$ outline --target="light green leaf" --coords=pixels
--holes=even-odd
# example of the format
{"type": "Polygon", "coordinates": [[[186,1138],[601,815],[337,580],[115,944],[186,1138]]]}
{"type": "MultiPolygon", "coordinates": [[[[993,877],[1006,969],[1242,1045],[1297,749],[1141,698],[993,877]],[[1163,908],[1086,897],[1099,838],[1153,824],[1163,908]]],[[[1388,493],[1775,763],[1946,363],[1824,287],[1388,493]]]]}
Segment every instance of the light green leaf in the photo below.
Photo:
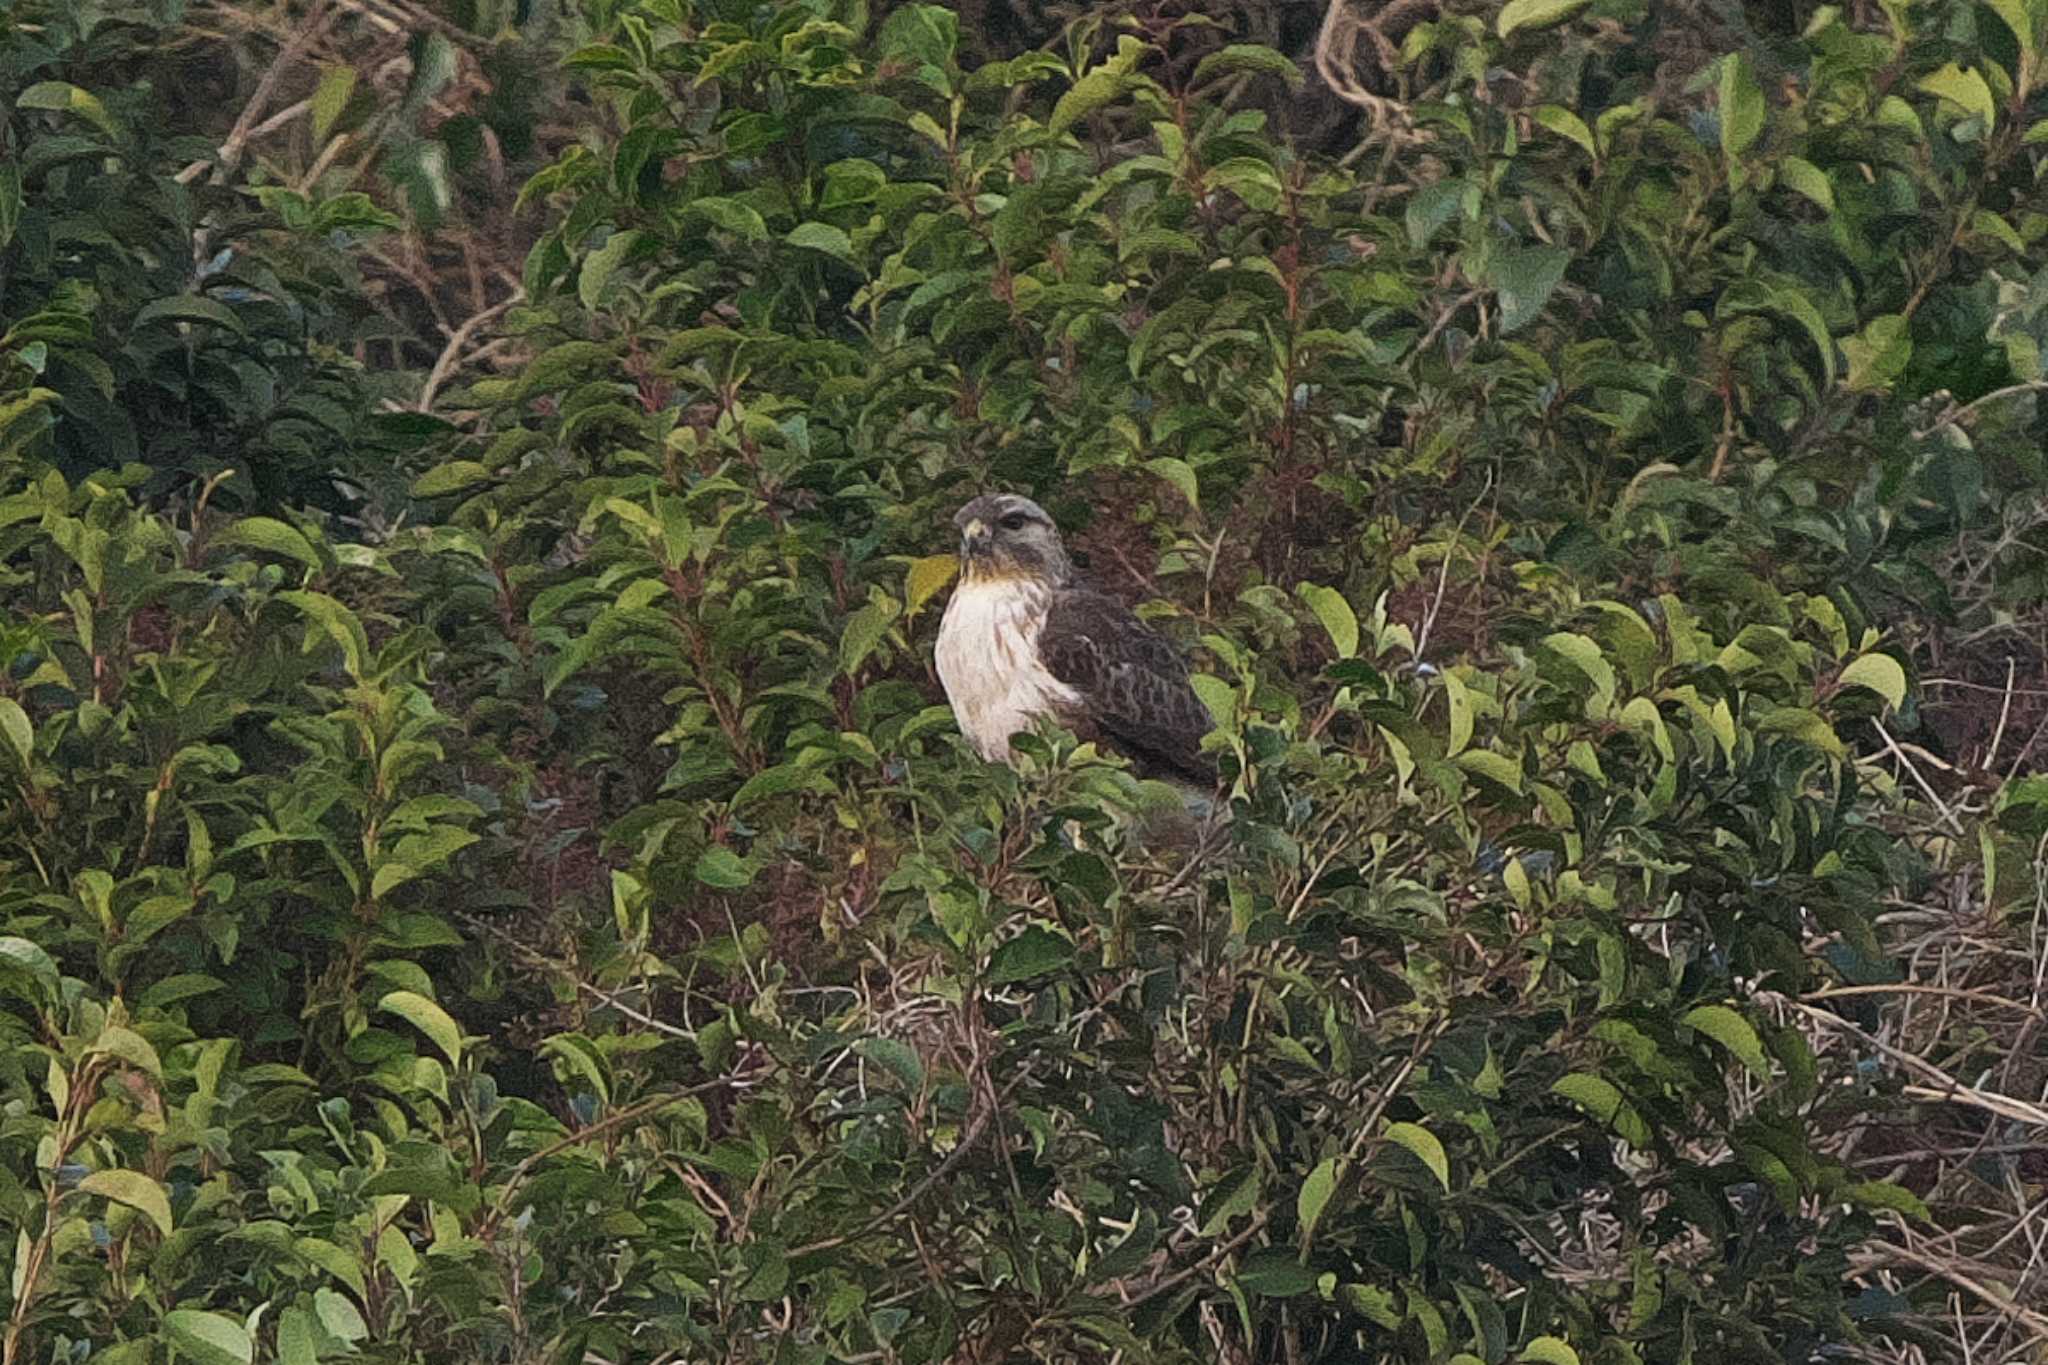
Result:
{"type": "Polygon", "coordinates": [[[694,875],[700,883],[722,890],[737,890],[750,885],[753,878],[753,870],[731,849],[720,846],[705,849],[695,864],[694,875]]]}
{"type": "Polygon", "coordinates": [[[287,523],[269,517],[253,516],[240,519],[218,532],[213,538],[214,545],[251,548],[293,559],[317,573],[324,568],[320,555],[304,534],[287,523]]]}
{"type": "Polygon", "coordinates": [[[1215,723],[1214,728],[1227,731],[1234,729],[1237,705],[1237,692],[1229,683],[1211,674],[1197,673],[1190,677],[1190,683],[1210,713],[1215,723]]]}
{"type": "Polygon", "coordinates": [[[1859,657],[1844,668],[1838,679],[1838,687],[1862,687],[1878,694],[1895,710],[1904,704],[1908,688],[1907,678],[1903,667],[1889,655],[1873,653],[1859,657]]]}
{"type": "Polygon", "coordinates": [[[1833,213],[1836,206],[1831,182],[1825,172],[1807,160],[1796,156],[1785,156],[1778,163],[1778,179],[1788,188],[1804,196],[1829,213],[1833,213]]]}
{"type": "Polygon", "coordinates": [[[769,235],[766,224],[760,213],[751,207],[734,199],[718,197],[707,197],[690,201],[686,211],[703,216],[716,227],[739,237],[744,241],[766,241],[769,235]]]}
{"type": "Polygon", "coordinates": [[[357,73],[352,65],[336,64],[324,69],[312,100],[312,133],[314,142],[324,144],[338,119],[344,111],[356,87],[357,73]]]}
{"type": "Polygon", "coordinates": [[[1591,156],[1597,157],[1597,145],[1593,132],[1575,112],[1558,105],[1542,105],[1533,111],[1532,118],[1540,126],[1577,144],[1591,156]]]}
{"type": "Polygon", "coordinates": [[[1292,89],[1299,89],[1305,80],[1297,62],[1278,51],[1258,44],[1231,44],[1202,58],[1195,70],[1193,80],[1198,85],[1213,78],[1243,74],[1273,75],[1281,78],[1292,89]]]}
{"type": "Polygon", "coordinates": [[[1575,1073],[1560,1078],[1551,1087],[1551,1092],[1576,1105],[1639,1148],[1648,1144],[1650,1137],[1647,1126],[1616,1086],[1601,1077],[1586,1073],[1575,1073]]]}
{"type": "Polygon", "coordinates": [[[96,126],[111,138],[118,138],[120,130],[98,98],[82,88],[63,81],[45,81],[28,86],[17,99],[17,108],[76,113],[96,126]]]}
{"type": "Polygon", "coordinates": [[[1191,508],[1199,509],[1199,485],[1198,478],[1193,468],[1184,461],[1174,457],[1160,457],[1146,461],[1146,468],[1172,485],[1188,503],[1191,508]]]}
{"type": "Polygon", "coordinates": [[[1906,1214],[1924,1223],[1932,1224],[1933,1220],[1930,1212],[1922,1200],[1904,1187],[1888,1181],[1868,1181],[1850,1185],[1844,1192],[1850,1201],[1868,1208],[1886,1209],[1906,1214]]]}
{"type": "Polygon", "coordinates": [[[1446,695],[1448,715],[1448,731],[1445,756],[1454,758],[1467,748],[1474,730],[1474,709],[1469,688],[1455,673],[1446,672],[1441,675],[1446,695]]]}
{"type": "Polygon", "coordinates": [[[1470,749],[1458,755],[1454,761],[1465,771],[1492,781],[1516,793],[1521,793],[1523,779],[1520,765],[1504,755],[1485,749],[1470,749]]]}
{"type": "Polygon", "coordinates": [[[436,1002],[416,992],[401,990],[388,993],[379,1002],[379,1009],[401,1016],[426,1034],[449,1059],[452,1064],[459,1065],[462,1046],[461,1032],[453,1018],[436,1002]]]}
{"type": "Polygon", "coordinates": [[[279,1365],[317,1365],[318,1328],[312,1314],[303,1308],[295,1306],[284,1309],[279,1319],[277,1337],[279,1365]]]}
{"type": "Polygon", "coordinates": [[[1596,641],[1587,636],[1573,632],[1556,632],[1545,637],[1543,645],[1566,660],[1593,685],[1594,714],[1604,716],[1611,706],[1618,684],[1617,675],[1596,641]]]}
{"type": "Polygon", "coordinates": [[[252,1365],[255,1341],[241,1324],[221,1314],[194,1309],[176,1309],[166,1314],[163,1319],[165,1335],[178,1351],[197,1365],[252,1365]]]}
{"type": "Polygon", "coordinates": [[[577,288],[579,300],[586,311],[597,311],[604,297],[606,286],[639,242],[640,234],[635,230],[613,232],[599,248],[586,256],[579,271],[577,288]]]}
{"type": "Polygon", "coordinates": [[[1314,613],[1328,635],[1339,658],[1348,659],[1357,655],[1360,639],[1360,629],[1354,609],[1341,592],[1327,586],[1304,582],[1297,586],[1297,594],[1314,613]]]}
{"type": "Polygon", "coordinates": [[[1913,346],[1907,321],[1902,314],[1880,315],[1866,324],[1857,336],[1844,339],[1841,344],[1849,366],[1844,382],[1849,388],[1861,390],[1884,390],[1903,372],[1913,353],[1913,346]]]}
{"type": "Polygon", "coordinates": [[[1755,142],[1765,125],[1767,110],[1763,94],[1748,59],[1740,52],[1727,55],[1722,61],[1719,85],[1719,112],[1721,143],[1725,157],[1734,163],[1755,142]]]}
{"type": "Polygon", "coordinates": [[[148,1216],[162,1235],[168,1237],[173,1230],[171,1209],[165,1189],[159,1182],[138,1171],[123,1169],[95,1171],[80,1180],[78,1187],[82,1192],[103,1197],[138,1210],[148,1216]]]}
{"type": "Polygon", "coordinates": [[[959,567],[957,554],[945,553],[915,559],[910,563],[905,582],[906,614],[914,614],[956,575],[959,567]]]}
{"type": "Polygon", "coordinates": [[[1533,1362],[1537,1365],[1580,1365],[1580,1357],[1572,1347],[1561,1339],[1551,1336],[1538,1336],[1529,1342],[1518,1358],[1521,1362],[1533,1362]]]}
{"type": "Polygon", "coordinates": [[[1994,124],[1996,115],[1995,98],[1984,77],[1977,70],[1963,68],[1953,61],[1919,81],[1916,88],[1944,100],[1981,119],[1988,131],[1994,124]]]}
{"type": "Polygon", "coordinates": [[[820,222],[805,222],[794,229],[783,239],[791,246],[823,253],[857,268],[850,239],[845,231],[833,225],[820,222]]]}
{"type": "Polygon", "coordinates": [[[24,974],[35,981],[44,993],[34,1002],[40,1005],[55,997],[61,984],[58,968],[46,950],[28,939],[12,936],[0,937],[0,981],[5,979],[4,974],[10,970],[24,974]]]}
{"type": "Polygon", "coordinates": [[[315,1310],[321,1325],[328,1333],[346,1344],[361,1340],[368,1335],[368,1328],[359,1311],[347,1296],[330,1288],[323,1287],[315,1292],[315,1310]]]}
{"type": "Polygon", "coordinates": [[[1497,21],[1497,33],[1503,40],[1522,29],[1540,29],[1560,23],[1585,7],[1589,0],[1510,0],[1501,11],[1497,21]]]}
{"type": "Polygon", "coordinates": [[[1339,1178],[1339,1163],[1336,1157],[1325,1157],[1311,1172],[1303,1184],[1297,1198],[1297,1212],[1303,1238],[1312,1238],[1315,1227],[1336,1189],[1339,1178]]]}
{"type": "Polygon", "coordinates": [[[1133,73],[1147,46],[1130,34],[1119,37],[1118,52],[1106,62],[1083,75],[1057,102],[1048,123],[1048,130],[1056,135],[1065,133],[1076,123],[1120,97],[1134,80],[1133,73]]]}
{"type": "Polygon", "coordinates": [[[1769,1079],[1770,1065],[1754,1029],[1735,1009],[1722,1005],[1703,1005],[1688,1011],[1679,1022],[1714,1040],[1736,1057],[1751,1072],[1761,1078],[1769,1079]]]}
{"type": "Polygon", "coordinates": [[[93,1054],[115,1057],[157,1079],[162,1080],[162,1065],[155,1048],[143,1036],[128,1028],[112,1024],[104,1026],[89,1051],[93,1054]]]}
{"type": "Polygon", "coordinates": [[[2028,0],[1983,0],[1986,6],[1996,14],[2012,32],[2022,53],[2031,56],[2036,52],[2038,26],[2035,14],[2031,13],[2028,0]]]}
{"type": "Polygon", "coordinates": [[[34,730],[26,711],[12,698],[0,697],[0,733],[19,757],[25,767],[32,759],[34,752],[34,730]]]}
{"type": "Polygon", "coordinates": [[[419,498],[430,498],[464,490],[491,479],[491,470],[478,461],[457,460],[438,464],[415,480],[411,489],[412,496],[419,498]]]}
{"type": "Polygon", "coordinates": [[[1447,1192],[1450,1188],[1450,1175],[1447,1157],[1441,1142],[1425,1128],[1415,1123],[1399,1122],[1388,1125],[1383,1137],[1405,1148],[1423,1162],[1447,1192]]]}

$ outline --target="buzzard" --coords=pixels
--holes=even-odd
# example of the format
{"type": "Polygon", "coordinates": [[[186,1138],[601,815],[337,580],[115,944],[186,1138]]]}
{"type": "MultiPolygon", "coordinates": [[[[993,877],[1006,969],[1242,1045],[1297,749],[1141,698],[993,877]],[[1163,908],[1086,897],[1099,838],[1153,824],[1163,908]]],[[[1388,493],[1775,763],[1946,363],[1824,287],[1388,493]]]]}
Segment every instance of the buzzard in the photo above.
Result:
{"type": "Polygon", "coordinates": [[[1031,730],[1038,717],[1049,717],[1127,757],[1138,775],[1168,781],[1200,799],[1214,795],[1218,772],[1200,744],[1213,722],[1189,681],[1187,666],[1175,647],[1116,600],[1079,580],[1051,519],[1039,505],[1021,496],[991,493],[970,501],[954,518],[961,535],[961,576],[942,620],[936,647],[936,667],[963,734],[987,761],[1008,761],[1012,733],[1031,730]]]}

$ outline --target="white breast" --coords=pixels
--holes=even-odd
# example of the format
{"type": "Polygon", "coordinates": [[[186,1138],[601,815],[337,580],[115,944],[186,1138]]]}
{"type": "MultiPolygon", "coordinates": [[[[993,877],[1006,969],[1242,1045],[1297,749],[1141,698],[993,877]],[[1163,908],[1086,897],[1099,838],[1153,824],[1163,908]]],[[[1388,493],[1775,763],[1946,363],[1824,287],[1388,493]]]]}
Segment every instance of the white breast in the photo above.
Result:
{"type": "Polygon", "coordinates": [[[985,761],[1008,761],[1010,735],[1032,729],[1036,718],[1079,701],[1079,695],[1051,675],[1041,663],[1036,645],[1048,603],[1044,589],[1011,579],[992,583],[961,583],[951,598],[941,624],[935,652],[936,666],[961,730],[985,761]]]}

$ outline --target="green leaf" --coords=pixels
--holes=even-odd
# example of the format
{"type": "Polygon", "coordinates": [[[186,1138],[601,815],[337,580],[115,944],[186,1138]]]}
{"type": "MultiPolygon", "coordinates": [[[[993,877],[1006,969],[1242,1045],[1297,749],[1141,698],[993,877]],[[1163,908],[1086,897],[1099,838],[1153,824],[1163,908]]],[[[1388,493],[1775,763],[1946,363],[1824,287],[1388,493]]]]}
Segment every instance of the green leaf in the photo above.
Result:
{"type": "Polygon", "coordinates": [[[1064,968],[1073,958],[1075,948],[1069,940],[1040,926],[1032,925],[1026,927],[1020,934],[999,946],[991,956],[987,976],[993,984],[1008,984],[1043,976],[1064,968]]]}
{"type": "Polygon", "coordinates": [[[1747,57],[1738,52],[1723,57],[1719,85],[1719,113],[1721,144],[1725,157],[1734,164],[1757,139],[1766,123],[1767,108],[1762,91],[1747,57]]]}
{"type": "Polygon", "coordinates": [[[0,737],[4,737],[25,767],[32,761],[34,754],[34,729],[26,711],[12,698],[0,696],[0,737]]]}
{"type": "Polygon", "coordinates": [[[907,57],[935,67],[947,68],[953,60],[958,40],[958,15],[944,6],[916,4],[894,10],[884,23],[879,38],[880,50],[885,57],[907,57]]]}
{"type": "Polygon", "coordinates": [[[731,849],[721,846],[715,846],[705,850],[695,863],[694,874],[698,882],[722,890],[737,890],[750,885],[755,872],[731,849]]]}
{"type": "Polygon", "coordinates": [[[165,1335],[173,1346],[196,1365],[251,1365],[256,1345],[249,1332],[239,1323],[221,1314],[193,1309],[175,1309],[164,1315],[163,1322],[165,1335]]]}
{"type": "Polygon", "coordinates": [[[1833,213],[1836,207],[1832,183],[1822,170],[1805,159],[1795,156],[1785,156],[1777,163],[1778,178],[1786,187],[1804,196],[1829,213],[1833,213]]]}
{"type": "Polygon", "coordinates": [[[1284,54],[1271,48],[1255,44],[1231,44],[1202,58],[1195,70],[1193,80],[1198,85],[1213,78],[1246,74],[1277,76],[1287,83],[1290,89],[1299,89],[1305,81],[1298,63],[1284,54]]]}
{"type": "Polygon", "coordinates": [[[1450,1175],[1447,1157],[1441,1142],[1425,1128],[1415,1123],[1399,1122],[1389,1125],[1382,1136],[1407,1149],[1423,1162],[1448,1193],[1450,1187],[1450,1175]]]}
{"type": "Polygon", "coordinates": [[[312,100],[312,134],[314,142],[324,144],[346,107],[356,88],[357,73],[353,65],[337,64],[324,69],[312,100]]]}
{"type": "Polygon", "coordinates": [[[355,1304],[345,1295],[326,1286],[315,1292],[315,1311],[322,1327],[331,1335],[346,1343],[353,1343],[368,1336],[368,1328],[355,1304]]]}
{"type": "Polygon", "coordinates": [[[92,1054],[113,1056],[159,1080],[162,1080],[162,1065],[154,1046],[139,1034],[126,1027],[110,1024],[102,1028],[99,1035],[89,1050],[92,1054]]]}
{"type": "Polygon", "coordinates": [[[1574,1073],[1562,1077],[1552,1085],[1551,1092],[1574,1104],[1639,1148],[1648,1144],[1650,1136],[1647,1126],[1617,1087],[1603,1078],[1587,1073],[1574,1073]]]}
{"type": "Polygon", "coordinates": [[[269,517],[254,516],[240,519],[217,533],[213,538],[214,545],[251,548],[293,559],[317,573],[321,572],[325,566],[319,554],[304,534],[288,524],[269,517]]]}
{"type": "Polygon", "coordinates": [[[1499,13],[1496,32],[1503,40],[1523,29],[1535,30],[1552,26],[1567,19],[1585,7],[1589,0],[1510,0],[1499,13]]]}
{"type": "Polygon", "coordinates": [[[1575,142],[1590,156],[1597,157],[1597,145],[1593,132],[1577,114],[1566,108],[1556,105],[1543,105],[1533,111],[1532,118],[1539,126],[1575,142]]]}
{"type": "Polygon", "coordinates": [[[155,300],[139,309],[133,318],[133,326],[138,329],[156,322],[203,323],[223,327],[241,334],[247,330],[236,312],[216,300],[195,295],[180,294],[155,300]]]}
{"type": "Polygon", "coordinates": [[[1257,1166],[1246,1165],[1226,1174],[1203,1196],[1198,1213],[1199,1235],[1205,1238],[1213,1237],[1226,1228],[1233,1219],[1250,1213],[1256,1205],[1263,1186],[1257,1166]]]}
{"type": "Polygon", "coordinates": [[[1837,681],[1839,687],[1862,687],[1879,695],[1895,710],[1904,705],[1909,685],[1903,667],[1891,656],[1879,653],[1871,653],[1860,656],[1843,669],[1837,681]]]}
{"type": "Polygon", "coordinates": [[[1300,1264],[1294,1252],[1286,1247],[1270,1246],[1255,1250],[1246,1257],[1236,1277],[1236,1284],[1246,1292],[1266,1297],[1291,1297],[1309,1293],[1316,1287],[1317,1272],[1300,1264]]]}
{"type": "Polygon", "coordinates": [[[766,241],[769,235],[768,228],[760,213],[751,207],[734,199],[715,197],[707,197],[690,201],[687,211],[708,219],[715,227],[735,235],[745,241],[766,241]]]}
{"type": "Polygon", "coordinates": [[[1311,1172],[1303,1184],[1297,1198],[1297,1213],[1303,1239],[1311,1239],[1317,1224],[1337,1188],[1339,1177],[1339,1163],[1336,1157],[1325,1157],[1311,1172]]]}
{"type": "Polygon", "coordinates": [[[906,575],[905,590],[906,614],[914,614],[956,575],[959,567],[957,554],[945,553],[916,559],[911,562],[906,575]]]}
{"type": "Polygon", "coordinates": [[[1190,677],[1189,682],[1210,713],[1216,729],[1227,731],[1234,729],[1237,710],[1237,690],[1226,681],[1209,673],[1196,673],[1190,677]]]}
{"type": "Polygon", "coordinates": [[[578,298],[585,310],[595,312],[602,302],[606,285],[641,240],[638,231],[627,230],[612,233],[600,247],[585,257],[578,276],[578,298]]]}
{"type": "Polygon", "coordinates": [[[1490,262],[1487,281],[1495,289],[1501,305],[1500,328],[1503,334],[1513,333],[1537,318],[1562,280],[1573,256],[1567,248],[1539,245],[1498,252],[1490,262]]]}
{"type": "Polygon", "coordinates": [[[1841,345],[1850,366],[1843,382],[1852,389],[1881,391],[1888,388],[1905,369],[1913,353],[1913,345],[1907,321],[1903,315],[1894,313],[1880,316],[1868,322],[1857,336],[1844,339],[1841,345]]]}
{"type": "Polygon", "coordinates": [[[1986,6],[1996,14],[2012,32],[2021,52],[2030,57],[2036,53],[2038,25],[2036,15],[2030,12],[2029,0],[1983,0],[1986,6]]]}
{"type": "Polygon", "coordinates": [[[1160,457],[1146,461],[1146,468],[1172,485],[1188,503],[1191,508],[1199,509],[1199,485],[1196,473],[1185,461],[1171,457],[1160,457]]]}
{"type": "Polygon", "coordinates": [[[172,1231],[172,1214],[167,1194],[162,1184],[141,1172],[125,1169],[92,1172],[79,1181],[78,1189],[85,1193],[100,1196],[136,1209],[148,1216],[163,1236],[168,1237],[172,1231]]]}
{"type": "Polygon", "coordinates": [[[1140,41],[1129,35],[1119,37],[1119,51],[1105,63],[1087,72],[1057,102],[1048,123],[1048,130],[1055,135],[1066,133],[1073,125],[1116,100],[1128,89],[1134,78],[1132,74],[1145,47],[1140,41]]]}
{"type": "Polygon", "coordinates": [[[1496,783],[1512,792],[1521,793],[1523,786],[1522,766],[1506,756],[1486,749],[1471,749],[1457,755],[1455,761],[1459,767],[1468,772],[1496,783]]]}
{"type": "Polygon", "coordinates": [[[1995,98],[1984,77],[1974,69],[1966,69],[1952,61],[1917,83],[1917,89],[1946,101],[1981,119],[1987,131],[1994,125],[1996,114],[1995,98]]]}
{"type": "Polygon", "coordinates": [[[417,498],[431,498],[461,491],[487,481],[492,477],[491,470],[478,461],[455,460],[440,464],[422,474],[412,485],[411,494],[417,498]]]}
{"type": "Polygon", "coordinates": [[[17,99],[17,108],[75,113],[88,120],[111,138],[119,138],[120,130],[98,98],[80,87],[61,81],[45,81],[28,86],[17,99]]]}
{"type": "Polygon", "coordinates": [[[1736,1057],[1751,1073],[1767,1080],[1771,1074],[1769,1062],[1754,1028],[1735,1009],[1722,1005],[1702,1005],[1688,1011],[1679,1022],[1714,1040],[1736,1057]]]}
{"type": "Polygon", "coordinates": [[[1360,641],[1360,629],[1354,609],[1342,593],[1327,586],[1304,582],[1297,586],[1296,593],[1310,608],[1324,628],[1339,658],[1350,659],[1357,654],[1360,641]]]}
{"type": "Polygon", "coordinates": [[[1933,1224],[1932,1215],[1922,1200],[1904,1187],[1888,1181],[1870,1181],[1851,1184],[1843,1192],[1850,1201],[1867,1208],[1887,1209],[1905,1214],[1924,1223],[1933,1224]]]}
{"type": "Polygon", "coordinates": [[[1552,1336],[1540,1336],[1531,1340],[1518,1357],[1520,1361],[1533,1362],[1537,1365],[1580,1365],[1580,1358],[1577,1352],[1563,1340],[1552,1336]]]}
{"type": "Polygon", "coordinates": [[[312,1314],[302,1307],[292,1306],[284,1309],[279,1318],[277,1331],[278,1365],[317,1365],[318,1326],[312,1314]]]}
{"type": "Polygon", "coordinates": [[[898,617],[900,610],[896,603],[881,593],[849,615],[842,630],[839,647],[839,671],[847,676],[856,672],[880,643],[898,617]]]}
{"type": "Polygon", "coordinates": [[[835,226],[819,222],[805,222],[794,229],[783,239],[791,246],[823,253],[857,268],[850,239],[845,231],[835,226]]]}
{"type": "Polygon", "coordinates": [[[403,1017],[428,1036],[453,1064],[459,1065],[462,1045],[461,1031],[453,1019],[437,1002],[413,991],[400,990],[387,993],[379,1002],[379,1009],[403,1017]]]}
{"type": "Polygon", "coordinates": [[[0,937],[0,981],[6,981],[10,976],[25,975],[43,989],[37,997],[28,997],[38,1006],[46,1005],[56,998],[61,986],[60,974],[54,961],[44,949],[30,940],[13,936],[0,937]]]}

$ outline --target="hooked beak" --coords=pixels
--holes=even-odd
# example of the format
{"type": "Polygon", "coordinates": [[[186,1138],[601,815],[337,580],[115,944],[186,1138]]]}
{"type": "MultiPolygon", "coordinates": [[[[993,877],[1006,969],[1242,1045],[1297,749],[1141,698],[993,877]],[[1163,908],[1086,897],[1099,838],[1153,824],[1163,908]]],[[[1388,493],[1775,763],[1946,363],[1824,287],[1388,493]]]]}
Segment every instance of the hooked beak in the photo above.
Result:
{"type": "Polygon", "coordinates": [[[992,542],[992,535],[988,526],[983,520],[976,519],[968,522],[962,529],[962,549],[964,554],[970,557],[979,557],[987,554],[992,542]]]}

